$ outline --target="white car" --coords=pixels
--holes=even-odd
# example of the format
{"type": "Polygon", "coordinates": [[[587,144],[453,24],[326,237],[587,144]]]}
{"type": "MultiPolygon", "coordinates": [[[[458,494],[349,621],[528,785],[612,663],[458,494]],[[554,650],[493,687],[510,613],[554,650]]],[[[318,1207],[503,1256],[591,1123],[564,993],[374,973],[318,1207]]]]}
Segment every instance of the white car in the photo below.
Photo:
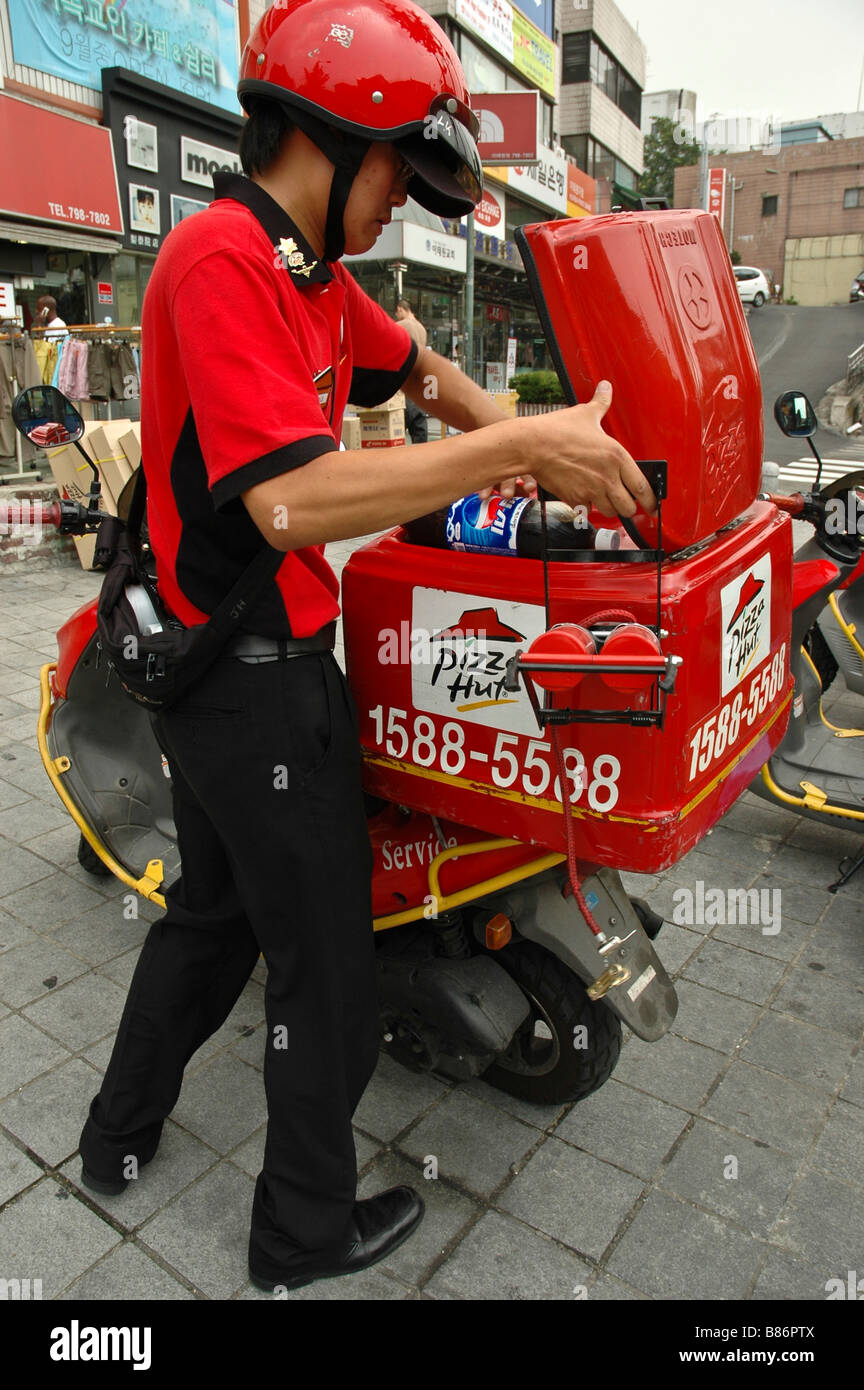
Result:
{"type": "Polygon", "coordinates": [[[771,290],[768,280],[762,271],[757,268],[738,265],[733,268],[738,288],[739,295],[743,303],[752,303],[756,308],[760,307],[770,298],[771,290]]]}

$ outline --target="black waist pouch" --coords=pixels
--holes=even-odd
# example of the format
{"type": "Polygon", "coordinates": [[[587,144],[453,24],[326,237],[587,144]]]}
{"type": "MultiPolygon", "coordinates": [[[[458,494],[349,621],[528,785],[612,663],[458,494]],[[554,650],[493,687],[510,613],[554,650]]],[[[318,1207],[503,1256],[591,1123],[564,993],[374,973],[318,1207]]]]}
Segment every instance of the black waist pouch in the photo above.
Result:
{"type": "Polygon", "coordinates": [[[98,531],[94,565],[106,570],[97,606],[98,647],[127,696],[155,713],[168,707],[200,679],[239,628],[239,623],[276,574],[285,554],[265,544],[206,623],[188,628],[166,609],[143,559],[140,534],[147,486],[142,467],[139,471],[126,523],[113,516],[105,516],[98,531]]]}

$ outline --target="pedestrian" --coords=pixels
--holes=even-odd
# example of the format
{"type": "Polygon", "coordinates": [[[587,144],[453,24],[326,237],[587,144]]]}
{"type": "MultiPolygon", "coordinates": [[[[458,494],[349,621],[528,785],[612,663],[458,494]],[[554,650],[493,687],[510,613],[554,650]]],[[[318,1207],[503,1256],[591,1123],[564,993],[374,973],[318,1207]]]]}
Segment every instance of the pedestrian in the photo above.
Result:
{"type": "Polygon", "coordinates": [[[203,622],[265,543],[286,555],[276,578],[243,621],[243,630],[197,684],[153,723],[169,765],[182,870],[142,948],[107,1071],[80,1138],[84,1182],[94,1190],[116,1192],[154,1156],[190,1057],[228,1017],[260,954],[265,960],[267,1141],[252,1203],[248,1273],[258,1287],[271,1290],[362,1269],[389,1255],[420,1223],[424,1203],[407,1185],[358,1201],[351,1116],[377,1064],[378,1016],[371,896],[371,854],[361,787],[361,759],[350,692],[332,653],[339,586],[323,555],[323,544],[409,520],[475,489],[516,494],[516,477],[534,470],[546,487],[572,504],[593,502],[609,515],[654,502],[631,456],[601,430],[611,388],[590,403],[536,419],[508,420],[476,385],[427,347],[422,352],[357,285],[340,258],[371,249],[395,208],[411,197],[441,216],[461,217],[483,196],[476,124],[458,57],[438,24],[409,0],[366,0],[362,29],[329,0],[283,0],[264,14],[243,52],[238,95],[249,115],[239,144],[243,175],[216,172],[214,203],[171,231],[158,255],[143,304],[142,453],[147,480],[149,533],[162,598],[186,625],[203,622]],[[346,400],[372,407],[402,388],[416,403],[430,374],[437,378],[439,411],[462,435],[425,446],[410,469],[392,451],[338,450],[346,400]]]}
{"type": "MultiPolygon", "coordinates": [[[[414,314],[410,303],[407,299],[399,298],[395,314],[395,318],[407,332],[420,351],[427,346],[427,333],[425,327],[414,314]]],[[[405,418],[407,430],[413,444],[426,443],[428,439],[428,423],[426,413],[406,397],[405,418]]]]}
{"type": "Polygon", "coordinates": [[[67,336],[67,324],[62,318],[58,317],[56,300],[50,295],[42,295],[37,302],[37,311],[33,323],[34,327],[46,330],[43,336],[47,341],[56,341],[67,336]]]}

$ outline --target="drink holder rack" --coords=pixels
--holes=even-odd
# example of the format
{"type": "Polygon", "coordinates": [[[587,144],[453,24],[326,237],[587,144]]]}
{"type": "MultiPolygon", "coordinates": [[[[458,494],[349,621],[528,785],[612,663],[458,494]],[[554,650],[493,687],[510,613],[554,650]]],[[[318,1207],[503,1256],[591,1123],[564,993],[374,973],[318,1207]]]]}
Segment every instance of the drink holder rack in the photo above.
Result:
{"type": "MultiPolygon", "coordinates": [[[[504,689],[515,694],[523,682],[541,732],[549,725],[580,723],[600,723],[663,727],[668,695],[673,691],[682,658],[660,652],[637,659],[620,655],[603,656],[603,646],[617,625],[600,622],[589,629],[598,650],[591,654],[545,651],[541,657],[519,649],[507,663],[504,689]],[[653,675],[650,707],[641,709],[602,710],[555,706],[549,691],[541,706],[532,676],[536,672],[574,674],[574,686],[585,674],[653,675]]],[[[661,568],[665,555],[662,548],[662,501],[666,497],[667,465],[666,460],[638,461],[657,499],[657,549],[649,548],[631,520],[620,518],[622,525],[639,549],[604,553],[603,562],[655,562],[657,567],[657,600],[656,623],[648,626],[659,642],[669,634],[661,627],[661,568]]],[[[549,615],[547,562],[555,553],[547,552],[544,544],[543,563],[547,575],[546,592],[547,629],[549,615]]],[[[589,552],[591,558],[599,561],[601,557],[589,552]]]]}

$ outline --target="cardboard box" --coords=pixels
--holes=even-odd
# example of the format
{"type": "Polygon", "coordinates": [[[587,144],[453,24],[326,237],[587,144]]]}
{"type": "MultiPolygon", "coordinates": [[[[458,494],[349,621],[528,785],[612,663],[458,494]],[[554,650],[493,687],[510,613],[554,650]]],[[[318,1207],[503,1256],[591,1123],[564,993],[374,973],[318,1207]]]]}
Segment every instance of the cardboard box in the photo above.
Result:
{"type": "Polygon", "coordinates": [[[133,470],[140,466],[141,460],[140,427],[140,422],[133,422],[131,429],[119,438],[118,442],[130,463],[133,470]]]}
{"type": "Polygon", "coordinates": [[[400,440],[404,441],[405,429],[405,415],[404,408],[392,408],[382,407],[374,410],[365,410],[359,415],[361,430],[361,447],[368,447],[373,444],[400,440]]]}
{"type": "Polygon", "coordinates": [[[343,421],[341,438],[346,450],[352,450],[361,448],[361,420],[356,416],[344,416],[343,421]]]}
{"type": "Polygon", "coordinates": [[[131,421],[127,420],[101,422],[86,430],[83,442],[85,449],[90,453],[99,469],[103,490],[107,492],[113,504],[107,509],[116,514],[117,504],[126,484],[132,476],[133,468],[120,442],[130,430],[131,421]]]}

